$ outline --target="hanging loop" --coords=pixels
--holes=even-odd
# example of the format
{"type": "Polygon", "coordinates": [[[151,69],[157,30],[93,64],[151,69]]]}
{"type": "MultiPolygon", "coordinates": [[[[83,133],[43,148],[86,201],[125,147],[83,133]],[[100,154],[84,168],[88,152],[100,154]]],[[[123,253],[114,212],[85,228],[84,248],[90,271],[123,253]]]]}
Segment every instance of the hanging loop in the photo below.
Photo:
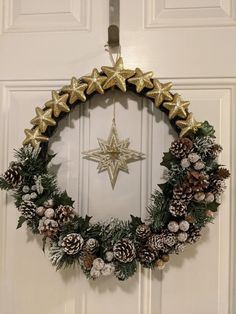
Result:
{"type": "Polygon", "coordinates": [[[112,51],[112,53],[119,53],[120,51],[120,41],[119,37],[120,11],[120,0],[109,0],[109,18],[108,37],[108,43],[107,43],[109,47],[112,51]]]}

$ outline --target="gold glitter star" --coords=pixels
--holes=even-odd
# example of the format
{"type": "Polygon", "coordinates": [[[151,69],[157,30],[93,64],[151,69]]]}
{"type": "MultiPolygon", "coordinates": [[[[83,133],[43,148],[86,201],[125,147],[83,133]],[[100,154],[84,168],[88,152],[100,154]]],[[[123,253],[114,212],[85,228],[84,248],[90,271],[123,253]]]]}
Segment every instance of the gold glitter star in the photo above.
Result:
{"type": "Polygon", "coordinates": [[[36,146],[41,142],[45,142],[49,140],[49,138],[41,134],[41,133],[38,126],[36,128],[32,130],[28,129],[25,129],[24,132],[26,136],[26,138],[23,142],[23,145],[31,144],[34,148],[36,146]]]}
{"type": "Polygon", "coordinates": [[[94,70],[93,68],[92,74],[89,76],[83,76],[81,79],[87,83],[88,83],[88,86],[86,92],[89,95],[95,91],[99,92],[101,94],[105,93],[102,86],[105,81],[106,81],[107,77],[105,76],[101,76],[96,68],[94,70]]]}
{"type": "Polygon", "coordinates": [[[123,61],[124,60],[120,57],[114,66],[114,67],[103,66],[102,68],[103,72],[107,75],[107,79],[104,85],[103,86],[104,89],[107,89],[113,86],[116,86],[124,92],[126,92],[126,80],[135,74],[135,72],[134,70],[124,69],[123,61]]]}
{"type": "Polygon", "coordinates": [[[143,73],[140,68],[136,68],[135,72],[136,72],[135,76],[129,79],[128,78],[128,82],[135,85],[137,93],[141,92],[145,87],[148,88],[153,88],[153,85],[150,79],[153,76],[153,72],[149,72],[143,73]]]}
{"type": "Polygon", "coordinates": [[[48,126],[54,126],[56,125],[56,121],[53,119],[52,118],[52,109],[49,109],[45,110],[45,111],[38,107],[37,106],[35,110],[37,116],[32,119],[31,122],[33,125],[38,126],[40,131],[43,133],[45,132],[48,126]]]}
{"type": "Polygon", "coordinates": [[[129,139],[121,140],[120,141],[116,127],[115,121],[113,120],[112,126],[107,140],[99,139],[98,138],[99,148],[88,151],[83,153],[86,158],[93,161],[98,162],[98,173],[105,171],[108,171],[109,176],[112,187],[114,189],[117,179],[120,170],[121,171],[128,173],[128,163],[143,159],[145,154],[129,149],[130,141],[129,139]]]}
{"type": "Polygon", "coordinates": [[[169,110],[169,119],[172,119],[178,116],[182,118],[186,118],[187,117],[187,113],[186,109],[187,109],[190,103],[189,101],[183,101],[180,96],[180,95],[176,93],[174,96],[172,101],[170,102],[164,102],[163,105],[165,108],[169,110]]]}
{"type": "Polygon", "coordinates": [[[193,116],[193,113],[189,113],[186,120],[180,120],[176,121],[176,125],[181,129],[180,136],[181,137],[185,136],[186,135],[190,132],[194,132],[194,133],[200,128],[202,123],[195,120],[193,116]]]}
{"type": "Polygon", "coordinates": [[[67,93],[70,95],[69,102],[71,104],[73,104],[75,101],[80,100],[84,102],[86,101],[86,97],[84,93],[84,92],[88,85],[86,83],[82,83],[74,77],[72,77],[71,82],[71,84],[62,88],[62,91],[67,93]]]}
{"type": "Polygon", "coordinates": [[[63,112],[69,112],[70,110],[70,109],[66,103],[69,96],[68,94],[64,94],[60,96],[56,91],[52,91],[52,100],[49,101],[45,103],[45,105],[47,108],[51,108],[55,117],[59,117],[60,113],[63,112]]]}
{"type": "Polygon", "coordinates": [[[147,96],[154,99],[155,103],[155,104],[158,108],[164,100],[170,101],[171,99],[172,101],[172,96],[170,92],[170,90],[172,86],[172,82],[169,82],[164,84],[160,83],[160,81],[156,79],[154,79],[153,82],[154,88],[150,91],[147,92],[146,95],[147,96]]]}

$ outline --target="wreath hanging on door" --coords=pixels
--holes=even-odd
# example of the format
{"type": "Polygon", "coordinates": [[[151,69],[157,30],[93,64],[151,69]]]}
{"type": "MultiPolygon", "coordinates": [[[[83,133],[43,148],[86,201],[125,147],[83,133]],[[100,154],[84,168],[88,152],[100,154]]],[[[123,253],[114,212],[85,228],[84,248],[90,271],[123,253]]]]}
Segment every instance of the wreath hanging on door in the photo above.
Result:
{"type": "Polygon", "coordinates": [[[152,72],[143,73],[139,68],[135,70],[124,69],[122,57],[111,67],[103,66],[101,73],[95,68],[90,76],[84,76],[79,79],[72,78],[70,86],[64,86],[59,92],[53,91],[51,100],[47,102],[43,109],[36,107],[36,117],[31,121],[33,128],[24,130],[26,137],[23,143],[23,147],[16,151],[16,160],[10,164],[9,168],[0,178],[0,189],[14,191],[15,204],[20,214],[17,228],[21,227],[24,222],[34,234],[41,234],[43,238],[43,248],[47,245],[51,262],[58,269],[79,264],[87,277],[92,279],[113,274],[120,280],[125,280],[135,273],[138,262],[145,267],[162,269],[169,260],[169,255],[182,253],[188,244],[193,244],[199,239],[201,229],[213,220],[220,203],[220,197],[225,187],[225,181],[230,175],[227,169],[218,164],[217,158],[222,149],[215,141],[214,128],[206,121],[202,123],[196,121],[192,113],[188,110],[189,102],[182,100],[179,94],[171,93],[172,83],[161,83],[158,79],[152,78],[152,72]],[[165,184],[160,184],[151,196],[145,221],[132,215],[129,221],[114,219],[103,222],[91,222],[91,216],[82,217],[78,215],[73,206],[73,202],[66,192],[62,192],[57,183],[56,176],[50,169],[50,162],[54,156],[48,153],[48,141],[55,130],[58,123],[70,110],[86,101],[89,97],[97,93],[103,94],[107,89],[117,88],[124,92],[128,90],[153,100],[156,107],[168,115],[171,124],[178,134],[178,138],[172,142],[169,151],[165,153],[161,165],[167,168],[168,176],[165,184]]]}

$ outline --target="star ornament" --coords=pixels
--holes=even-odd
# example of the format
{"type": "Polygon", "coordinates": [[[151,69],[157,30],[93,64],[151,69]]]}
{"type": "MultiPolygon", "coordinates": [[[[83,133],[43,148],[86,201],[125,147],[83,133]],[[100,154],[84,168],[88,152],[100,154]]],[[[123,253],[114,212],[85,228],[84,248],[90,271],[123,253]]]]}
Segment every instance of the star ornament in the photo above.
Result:
{"type": "Polygon", "coordinates": [[[103,72],[107,75],[107,79],[103,86],[104,89],[107,89],[113,86],[117,86],[118,88],[124,92],[126,92],[126,80],[135,74],[135,71],[133,70],[124,69],[123,61],[124,60],[120,57],[117,61],[114,67],[103,66],[102,69],[103,72]]]}
{"type": "Polygon", "coordinates": [[[183,101],[180,96],[179,94],[175,94],[172,101],[170,102],[164,102],[162,106],[169,110],[169,119],[172,119],[178,116],[182,118],[186,118],[187,117],[187,113],[186,109],[187,109],[190,103],[189,101],[183,101]]]}
{"type": "Polygon", "coordinates": [[[135,76],[129,79],[128,78],[128,82],[135,85],[137,93],[141,92],[145,87],[148,88],[153,88],[153,84],[150,79],[153,75],[153,72],[148,72],[144,73],[138,68],[136,68],[135,73],[136,73],[135,76]]]}
{"type": "Polygon", "coordinates": [[[186,120],[180,120],[176,121],[176,125],[181,129],[180,136],[181,137],[183,137],[187,135],[188,133],[193,132],[195,133],[201,126],[203,124],[200,122],[198,122],[194,119],[193,114],[194,113],[189,113],[186,120]]]}
{"type": "Polygon", "coordinates": [[[49,138],[41,134],[41,133],[38,126],[36,128],[32,130],[28,129],[25,129],[24,132],[26,136],[25,140],[23,141],[23,145],[27,145],[30,144],[34,147],[35,147],[41,142],[46,142],[50,139],[49,138]]]}
{"type": "Polygon", "coordinates": [[[108,77],[100,75],[97,69],[95,69],[97,68],[93,69],[92,74],[89,76],[84,76],[83,75],[82,80],[85,81],[88,85],[86,92],[89,95],[96,91],[101,94],[104,94],[104,91],[102,86],[108,77]]]}
{"type": "Polygon", "coordinates": [[[62,91],[69,94],[70,95],[69,102],[71,104],[73,104],[75,101],[80,100],[84,102],[86,101],[86,97],[84,93],[88,85],[86,83],[82,83],[74,77],[72,77],[71,82],[71,84],[62,88],[62,91]]]}
{"type": "Polygon", "coordinates": [[[51,108],[54,116],[57,117],[59,117],[60,113],[63,112],[69,112],[70,110],[70,109],[67,104],[67,101],[69,96],[68,94],[64,94],[60,96],[56,91],[52,91],[52,100],[49,101],[45,103],[45,105],[47,108],[51,108]]]}
{"type": "Polygon", "coordinates": [[[43,133],[45,132],[48,126],[54,126],[56,125],[56,121],[53,119],[52,118],[52,109],[49,109],[45,110],[45,111],[38,107],[37,106],[35,110],[36,112],[36,117],[34,117],[31,121],[32,124],[39,127],[39,130],[43,133]]]}
{"type": "Polygon", "coordinates": [[[147,96],[154,99],[155,103],[155,104],[158,108],[164,100],[170,101],[172,100],[172,96],[170,92],[170,90],[173,84],[170,82],[164,84],[160,83],[160,81],[156,79],[154,79],[153,82],[154,88],[150,91],[147,92],[146,95],[147,96]]]}
{"type": "Polygon", "coordinates": [[[107,140],[99,139],[98,140],[99,147],[95,149],[82,153],[86,159],[98,162],[98,174],[104,171],[108,171],[109,176],[112,187],[114,189],[117,179],[120,170],[124,172],[129,173],[128,167],[128,163],[144,159],[145,155],[142,153],[129,149],[130,141],[129,139],[121,140],[119,138],[115,122],[114,120],[107,140]]]}

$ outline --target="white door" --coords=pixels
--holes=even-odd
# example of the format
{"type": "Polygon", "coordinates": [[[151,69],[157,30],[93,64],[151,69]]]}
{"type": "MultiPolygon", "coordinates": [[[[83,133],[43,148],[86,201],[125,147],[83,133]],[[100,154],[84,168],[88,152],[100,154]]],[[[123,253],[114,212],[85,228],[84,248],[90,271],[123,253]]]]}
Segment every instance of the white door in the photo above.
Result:
{"type": "MultiPolygon", "coordinates": [[[[165,81],[173,80],[175,89],[191,102],[191,108],[199,120],[207,120],[215,126],[218,140],[224,147],[220,162],[230,168],[232,176],[218,216],[213,225],[206,229],[200,243],[189,248],[182,255],[173,257],[167,270],[151,272],[140,269],[134,277],[125,282],[118,282],[114,277],[89,283],[78,270],[55,271],[41,250],[40,238],[35,238],[25,228],[15,231],[18,214],[10,197],[0,192],[0,314],[7,314],[151,314],[236,314],[236,305],[233,299],[235,276],[235,194],[235,135],[236,114],[235,110],[236,66],[236,25],[235,0],[128,0],[121,0],[121,37],[122,53],[126,67],[154,71],[156,76],[165,81]]],[[[93,68],[111,64],[103,47],[107,40],[108,12],[108,0],[1,0],[0,5],[1,31],[0,42],[0,172],[4,170],[13,157],[13,149],[20,147],[24,137],[23,130],[29,127],[29,122],[34,115],[34,107],[43,105],[50,97],[50,91],[68,83],[71,76],[77,77],[89,73],[93,68]]],[[[146,154],[146,160],[130,164],[130,174],[121,173],[113,191],[106,173],[98,174],[95,163],[82,159],[81,151],[97,147],[97,137],[106,138],[111,126],[113,107],[109,102],[113,96],[110,92],[102,96],[97,96],[67,117],[61,124],[53,140],[52,149],[58,154],[54,161],[56,165],[62,164],[58,172],[59,182],[74,199],[79,213],[92,215],[99,219],[114,217],[128,218],[130,213],[145,216],[145,209],[152,191],[161,180],[163,169],[160,165],[162,153],[167,150],[173,137],[167,120],[145,100],[130,94],[115,93],[117,127],[122,138],[130,138],[133,148],[146,154]]]]}

